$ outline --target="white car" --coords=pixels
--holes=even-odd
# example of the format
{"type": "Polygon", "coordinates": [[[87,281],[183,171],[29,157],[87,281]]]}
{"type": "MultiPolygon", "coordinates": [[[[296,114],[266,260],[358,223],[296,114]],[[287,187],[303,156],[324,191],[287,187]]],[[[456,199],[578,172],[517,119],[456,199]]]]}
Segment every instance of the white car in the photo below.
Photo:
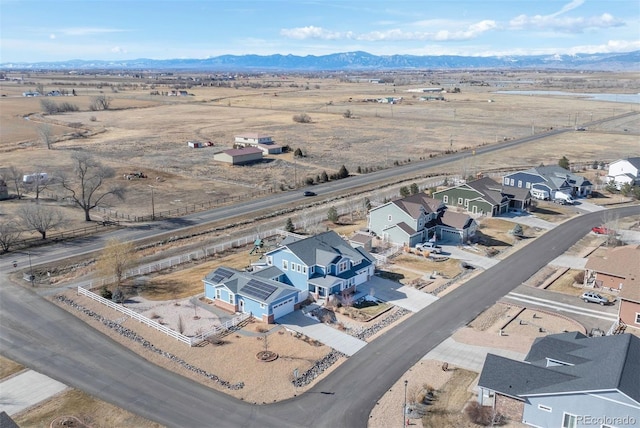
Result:
{"type": "Polygon", "coordinates": [[[415,248],[422,251],[429,251],[438,254],[442,252],[441,247],[440,247],[433,242],[429,241],[426,242],[417,244],[415,248]]]}

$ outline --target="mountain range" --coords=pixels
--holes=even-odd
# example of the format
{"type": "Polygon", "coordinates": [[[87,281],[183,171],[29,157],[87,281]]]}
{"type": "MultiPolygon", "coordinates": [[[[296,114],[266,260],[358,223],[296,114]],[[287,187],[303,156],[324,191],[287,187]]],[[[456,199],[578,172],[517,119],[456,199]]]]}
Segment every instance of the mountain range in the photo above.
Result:
{"type": "Polygon", "coordinates": [[[624,53],[608,53],[561,55],[493,56],[482,57],[441,55],[436,56],[390,55],[377,56],[364,52],[358,51],[317,56],[311,55],[304,56],[288,55],[225,55],[200,59],[140,59],[116,61],[92,60],[72,60],[55,62],[13,63],[0,63],[0,69],[29,70],[45,69],[50,70],[81,70],[98,69],[121,70],[180,70],[203,71],[291,71],[299,72],[330,71],[416,70],[439,69],[556,69],[598,71],[638,71],[640,62],[640,51],[624,53]]]}

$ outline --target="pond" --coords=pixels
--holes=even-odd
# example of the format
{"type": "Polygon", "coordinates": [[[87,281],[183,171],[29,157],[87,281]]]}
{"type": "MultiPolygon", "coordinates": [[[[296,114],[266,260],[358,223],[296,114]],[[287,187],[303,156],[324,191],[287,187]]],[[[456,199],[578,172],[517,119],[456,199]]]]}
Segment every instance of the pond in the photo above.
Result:
{"type": "Polygon", "coordinates": [[[528,90],[520,91],[514,90],[512,91],[496,91],[497,94],[504,94],[540,96],[566,96],[581,97],[590,100],[605,101],[623,103],[640,103],[640,94],[624,94],[602,93],[578,93],[559,91],[542,91],[528,90]]]}

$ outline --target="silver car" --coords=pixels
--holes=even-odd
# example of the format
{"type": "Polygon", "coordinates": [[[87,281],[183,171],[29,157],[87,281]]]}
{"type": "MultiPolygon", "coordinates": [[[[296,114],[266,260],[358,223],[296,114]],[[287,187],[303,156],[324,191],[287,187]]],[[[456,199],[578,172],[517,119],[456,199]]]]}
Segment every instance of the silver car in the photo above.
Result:
{"type": "Polygon", "coordinates": [[[584,302],[589,303],[597,303],[601,305],[604,305],[609,303],[608,299],[595,292],[584,292],[581,296],[581,298],[584,302]]]}

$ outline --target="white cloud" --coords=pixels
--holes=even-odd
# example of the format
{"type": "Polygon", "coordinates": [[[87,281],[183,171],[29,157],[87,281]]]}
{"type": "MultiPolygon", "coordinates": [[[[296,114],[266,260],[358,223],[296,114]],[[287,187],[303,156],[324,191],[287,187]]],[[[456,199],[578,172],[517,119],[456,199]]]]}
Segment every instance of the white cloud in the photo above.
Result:
{"type": "Polygon", "coordinates": [[[515,30],[531,29],[536,30],[552,30],[576,33],[580,33],[589,28],[608,28],[621,26],[625,25],[623,20],[614,17],[608,13],[604,13],[600,16],[586,17],[573,17],[563,16],[565,13],[577,8],[583,4],[585,0],[574,0],[564,6],[558,11],[548,15],[536,15],[530,16],[523,14],[511,19],[509,23],[509,28],[515,30]]]}
{"type": "MultiPolygon", "coordinates": [[[[422,41],[426,40],[439,41],[452,41],[467,40],[475,38],[486,32],[497,28],[496,22],[492,20],[486,20],[468,25],[466,29],[446,30],[438,30],[429,32],[421,31],[407,31],[400,29],[394,29],[382,31],[374,31],[358,34],[351,31],[345,32],[338,32],[332,31],[319,27],[311,26],[288,29],[281,29],[280,34],[286,37],[299,40],[312,39],[332,40],[345,39],[374,42],[381,41],[422,41]]],[[[423,26],[428,22],[422,20],[418,25],[423,26]]]]}
{"type": "Polygon", "coordinates": [[[121,32],[126,31],[126,30],[110,28],[86,27],[70,27],[68,28],[64,28],[59,30],[59,32],[67,36],[86,36],[91,35],[112,33],[121,32]]]}
{"type": "Polygon", "coordinates": [[[299,40],[310,39],[335,40],[348,37],[349,33],[342,33],[330,31],[320,27],[310,26],[302,27],[288,29],[282,29],[280,32],[281,35],[286,37],[299,40]]]}
{"type": "Polygon", "coordinates": [[[112,48],[111,47],[110,52],[120,54],[126,54],[127,52],[127,50],[118,46],[116,46],[112,48]]]}

